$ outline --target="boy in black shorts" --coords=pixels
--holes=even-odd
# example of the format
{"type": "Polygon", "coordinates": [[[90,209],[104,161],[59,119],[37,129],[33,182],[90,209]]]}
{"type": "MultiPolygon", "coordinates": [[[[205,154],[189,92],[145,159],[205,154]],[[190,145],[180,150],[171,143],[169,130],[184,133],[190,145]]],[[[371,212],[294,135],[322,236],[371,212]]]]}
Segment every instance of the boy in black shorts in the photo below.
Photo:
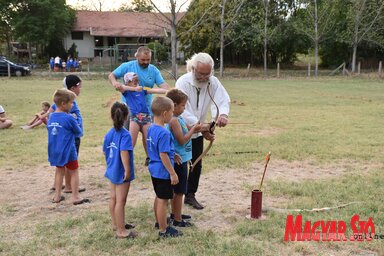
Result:
{"type": "Polygon", "coordinates": [[[174,107],[174,104],[171,99],[164,97],[157,97],[152,103],[151,109],[154,115],[154,123],[148,128],[147,139],[147,148],[150,159],[148,168],[151,175],[153,185],[156,195],[154,205],[155,218],[159,226],[159,237],[177,237],[182,235],[182,233],[176,229],[167,225],[167,215],[168,201],[173,198],[173,190],[172,185],[175,185],[179,182],[178,177],[174,169],[174,146],[172,140],[171,133],[163,126],[172,119],[174,107]]]}

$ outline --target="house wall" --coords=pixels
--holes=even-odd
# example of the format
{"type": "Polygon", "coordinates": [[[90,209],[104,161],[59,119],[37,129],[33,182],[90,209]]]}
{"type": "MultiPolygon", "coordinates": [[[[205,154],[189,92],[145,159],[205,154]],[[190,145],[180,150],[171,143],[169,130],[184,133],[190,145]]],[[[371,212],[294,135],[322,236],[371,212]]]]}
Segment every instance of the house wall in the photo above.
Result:
{"type": "Polygon", "coordinates": [[[90,35],[90,32],[83,32],[83,40],[72,40],[71,35],[72,34],[68,34],[64,39],[64,46],[67,51],[70,48],[74,42],[77,47],[76,50],[80,56],[77,57],[82,58],[94,58],[94,50],[95,44],[94,37],[90,35]]]}

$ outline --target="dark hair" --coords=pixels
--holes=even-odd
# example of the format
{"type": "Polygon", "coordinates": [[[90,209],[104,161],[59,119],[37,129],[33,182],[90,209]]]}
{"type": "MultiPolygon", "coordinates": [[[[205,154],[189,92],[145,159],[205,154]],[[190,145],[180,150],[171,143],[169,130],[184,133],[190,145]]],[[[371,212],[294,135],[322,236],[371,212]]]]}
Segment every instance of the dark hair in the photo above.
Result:
{"type": "Polygon", "coordinates": [[[188,100],[188,96],[182,91],[178,89],[174,88],[173,88],[166,93],[166,97],[170,98],[176,105],[177,103],[177,105],[187,101],[188,100]]]}
{"type": "Polygon", "coordinates": [[[76,75],[67,75],[64,79],[63,81],[64,87],[70,90],[72,87],[76,87],[77,86],[81,83],[81,78],[76,75]]]}
{"type": "Polygon", "coordinates": [[[152,111],[155,116],[160,116],[164,111],[168,111],[171,110],[174,104],[172,100],[170,98],[161,96],[159,96],[155,98],[152,103],[151,108],[152,111]]]}
{"type": "Polygon", "coordinates": [[[123,126],[126,119],[129,113],[128,109],[126,105],[120,102],[116,102],[112,105],[111,110],[111,117],[113,121],[113,125],[116,130],[120,130],[123,126]]]}

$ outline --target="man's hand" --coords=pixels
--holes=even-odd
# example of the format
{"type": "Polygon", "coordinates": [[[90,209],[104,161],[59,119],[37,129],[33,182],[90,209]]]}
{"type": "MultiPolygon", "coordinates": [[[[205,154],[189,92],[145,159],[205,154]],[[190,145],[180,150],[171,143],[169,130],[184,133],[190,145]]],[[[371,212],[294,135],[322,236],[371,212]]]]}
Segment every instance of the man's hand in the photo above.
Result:
{"type": "Polygon", "coordinates": [[[228,116],[224,114],[222,115],[220,115],[217,122],[217,126],[220,127],[225,127],[227,125],[228,121],[228,116]]]}
{"type": "Polygon", "coordinates": [[[204,131],[206,132],[202,132],[202,134],[205,139],[210,141],[214,141],[215,139],[215,135],[210,133],[209,131],[204,131]]]}
{"type": "Polygon", "coordinates": [[[114,88],[118,91],[120,91],[120,90],[122,86],[119,82],[117,82],[117,81],[113,83],[114,88]]]}

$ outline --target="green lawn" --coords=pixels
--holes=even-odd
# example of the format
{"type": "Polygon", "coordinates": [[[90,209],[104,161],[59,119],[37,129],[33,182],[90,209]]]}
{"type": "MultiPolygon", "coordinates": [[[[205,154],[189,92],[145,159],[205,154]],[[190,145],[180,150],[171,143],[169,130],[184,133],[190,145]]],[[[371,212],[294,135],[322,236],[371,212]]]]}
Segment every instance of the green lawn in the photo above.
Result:
{"type": "MultiPolygon", "coordinates": [[[[376,234],[384,234],[383,159],[384,147],[384,86],[382,80],[344,79],[317,79],[259,80],[223,80],[232,100],[230,122],[244,124],[230,124],[225,128],[217,130],[217,138],[211,151],[204,161],[205,174],[215,170],[234,171],[249,170],[255,162],[263,163],[266,152],[272,151],[271,165],[275,160],[285,163],[302,162],[318,167],[322,170],[345,163],[348,167],[346,173],[334,177],[311,180],[294,181],[285,179],[265,180],[264,193],[277,198],[284,197],[289,201],[281,204],[280,208],[305,208],[310,209],[321,206],[332,206],[355,201],[360,203],[343,208],[324,212],[302,213],[304,220],[344,220],[349,230],[350,217],[358,213],[361,221],[373,218],[376,234]]],[[[181,239],[158,240],[151,224],[139,226],[139,232],[145,236],[133,241],[116,241],[109,229],[110,222],[106,202],[104,208],[96,207],[77,215],[70,211],[60,213],[60,218],[52,219],[36,216],[41,221],[28,224],[28,231],[23,232],[23,237],[19,237],[18,225],[22,225],[27,219],[19,223],[8,223],[9,218],[14,218],[23,208],[13,209],[11,203],[4,203],[0,208],[0,255],[45,255],[63,253],[86,255],[91,254],[105,255],[118,254],[161,255],[280,255],[335,254],[346,255],[355,254],[362,255],[370,253],[379,255],[384,253],[384,239],[378,239],[368,242],[283,242],[286,214],[268,210],[266,221],[236,220],[229,231],[220,231],[192,228],[181,239]]],[[[21,177],[27,168],[36,169],[43,165],[47,165],[46,130],[42,128],[27,132],[18,128],[40,110],[40,101],[51,101],[53,92],[62,85],[61,79],[31,78],[25,79],[14,79],[0,78],[0,103],[14,122],[13,129],[0,131],[0,177],[8,172],[20,172],[21,177]]],[[[83,169],[91,169],[94,165],[104,165],[101,147],[104,134],[111,126],[108,103],[119,96],[105,79],[85,80],[81,94],[77,100],[84,119],[85,135],[82,140],[80,162],[83,169]]],[[[128,206],[127,217],[138,223],[152,223],[151,202],[144,202],[138,207],[128,206]]],[[[135,159],[139,164],[144,161],[142,146],[138,143],[135,159]]],[[[148,175],[132,185],[149,183],[148,175]]],[[[244,189],[250,192],[252,187],[248,186],[244,189]]]]}

